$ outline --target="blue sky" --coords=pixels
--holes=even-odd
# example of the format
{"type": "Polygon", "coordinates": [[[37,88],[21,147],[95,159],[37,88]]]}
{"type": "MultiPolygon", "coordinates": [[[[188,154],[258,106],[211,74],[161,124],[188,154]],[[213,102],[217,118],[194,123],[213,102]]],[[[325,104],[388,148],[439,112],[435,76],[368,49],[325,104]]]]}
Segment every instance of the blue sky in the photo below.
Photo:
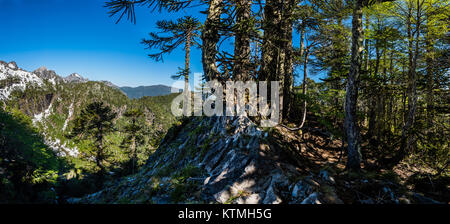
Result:
{"type": "MultiPolygon", "coordinates": [[[[178,13],[157,12],[151,13],[147,8],[137,8],[137,25],[124,20],[115,25],[116,18],[111,18],[107,13],[107,9],[103,7],[105,0],[0,0],[0,20],[3,24],[0,28],[0,60],[7,61],[16,61],[18,65],[24,69],[31,71],[43,66],[56,71],[60,76],[66,76],[75,72],[92,80],[108,80],[119,86],[133,86],[162,84],[171,85],[174,81],[169,77],[178,71],[178,67],[184,67],[184,52],[180,49],[164,57],[164,63],[152,61],[147,55],[150,51],[145,49],[140,43],[141,39],[147,36],[149,32],[155,31],[155,24],[157,20],[166,19],[174,19],[183,15],[193,15],[204,21],[203,15],[199,14],[197,9],[187,9],[178,13]]],[[[192,64],[191,68],[193,72],[202,72],[200,49],[194,49],[191,56],[192,64]]]]}
{"type": "MultiPolygon", "coordinates": [[[[42,66],[55,71],[62,76],[78,73],[91,80],[108,80],[119,86],[141,86],[161,84],[170,85],[174,82],[170,77],[178,72],[178,67],[184,67],[184,52],[181,48],[164,57],[164,63],[151,60],[147,55],[150,51],[145,49],[141,42],[142,38],[147,37],[149,32],[156,31],[155,22],[162,19],[173,20],[185,15],[191,15],[203,22],[206,17],[198,12],[205,8],[189,8],[177,13],[153,12],[144,7],[136,7],[137,23],[133,24],[125,20],[115,25],[117,17],[110,18],[107,13],[108,9],[104,8],[105,0],[0,0],[0,20],[2,24],[0,28],[0,60],[17,62],[18,66],[30,72],[42,66]]],[[[195,73],[202,73],[201,56],[201,49],[193,49],[191,55],[191,71],[195,73]]],[[[322,75],[313,76],[310,72],[310,77],[317,81],[322,75]]],[[[298,35],[294,35],[294,43],[298,43],[298,35]]],[[[296,84],[301,82],[300,78],[296,78],[296,84]]]]}

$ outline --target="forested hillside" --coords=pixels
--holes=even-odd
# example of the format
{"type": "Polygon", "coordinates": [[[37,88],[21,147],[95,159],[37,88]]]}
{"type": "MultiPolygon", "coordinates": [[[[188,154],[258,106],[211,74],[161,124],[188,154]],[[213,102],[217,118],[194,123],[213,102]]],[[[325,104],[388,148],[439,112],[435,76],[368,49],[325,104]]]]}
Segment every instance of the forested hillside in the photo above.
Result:
{"type": "Polygon", "coordinates": [[[130,159],[126,139],[130,117],[125,116],[130,110],[138,110],[143,112],[137,119],[137,123],[142,126],[142,140],[137,150],[137,166],[141,166],[149,155],[155,150],[164,134],[172,124],[176,122],[176,118],[171,115],[169,104],[176,94],[153,98],[151,97],[131,100],[118,89],[101,82],[88,81],[78,75],[72,75],[67,78],[60,77],[53,71],[44,68],[40,68],[33,72],[28,72],[21,69],[14,63],[0,62],[0,74],[4,83],[1,89],[3,95],[2,102],[2,146],[5,150],[2,155],[2,174],[6,192],[2,192],[1,200],[5,202],[54,202],[59,192],[60,199],[65,194],[73,194],[77,195],[93,191],[98,188],[92,175],[97,172],[97,167],[92,159],[92,139],[78,139],[71,134],[77,125],[76,121],[88,106],[96,102],[101,102],[115,113],[112,131],[105,136],[108,157],[105,165],[110,176],[120,176],[131,172],[127,164],[130,159]],[[41,199],[40,190],[35,194],[33,188],[40,188],[49,198],[41,199]],[[27,166],[24,171],[22,166],[27,166]]]}
{"type": "Polygon", "coordinates": [[[56,193],[52,187],[56,183],[59,170],[65,166],[65,161],[57,157],[55,153],[48,147],[36,128],[32,126],[32,122],[30,118],[18,111],[14,111],[10,114],[0,109],[0,146],[2,150],[0,152],[0,203],[24,202],[28,203],[33,202],[50,203],[54,203],[56,198],[56,193]]]}

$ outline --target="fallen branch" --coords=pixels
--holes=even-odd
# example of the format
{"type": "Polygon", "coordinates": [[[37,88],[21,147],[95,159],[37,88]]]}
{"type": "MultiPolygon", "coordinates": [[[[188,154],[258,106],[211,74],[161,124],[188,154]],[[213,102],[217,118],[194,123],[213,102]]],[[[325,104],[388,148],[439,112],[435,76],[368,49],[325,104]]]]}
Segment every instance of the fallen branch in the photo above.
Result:
{"type": "Polygon", "coordinates": [[[302,129],[304,125],[301,126],[296,128],[291,128],[286,126],[282,124],[278,124],[278,126],[282,127],[288,130],[293,132],[298,131],[302,129]]]}

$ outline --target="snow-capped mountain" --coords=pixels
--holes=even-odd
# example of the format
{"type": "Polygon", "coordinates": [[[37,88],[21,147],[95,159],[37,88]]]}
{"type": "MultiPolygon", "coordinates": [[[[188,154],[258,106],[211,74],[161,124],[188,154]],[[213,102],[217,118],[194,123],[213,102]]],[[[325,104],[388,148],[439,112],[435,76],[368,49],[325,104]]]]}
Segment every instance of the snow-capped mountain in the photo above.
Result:
{"type": "MultiPolygon", "coordinates": [[[[64,135],[70,122],[79,111],[76,107],[85,104],[87,97],[83,94],[91,92],[88,90],[83,90],[90,85],[101,85],[95,81],[88,85],[88,80],[76,73],[64,78],[58,75],[55,71],[47,69],[46,67],[41,67],[31,72],[22,69],[14,62],[8,62],[0,61],[0,105],[7,106],[18,109],[31,118],[33,125],[40,130],[45,139],[45,143],[56,152],[60,156],[68,156],[77,157],[79,154],[77,147],[69,140],[64,135]],[[83,84],[88,86],[83,88],[83,84]]],[[[126,97],[120,92],[116,92],[119,96],[126,97]]],[[[109,88],[106,86],[102,85],[102,88],[109,88]]]]}
{"type": "MultiPolygon", "coordinates": [[[[35,87],[42,87],[46,86],[48,87],[63,83],[85,83],[90,81],[77,73],[74,73],[64,78],[60,76],[54,71],[50,70],[43,66],[31,72],[26,71],[18,67],[15,62],[8,62],[0,61],[0,100],[7,100],[12,92],[18,90],[24,91],[28,87],[34,86],[35,87]]],[[[111,87],[113,84],[109,82],[111,87]]]]}
{"type": "Polygon", "coordinates": [[[24,90],[30,86],[40,86],[45,85],[43,81],[40,77],[33,73],[28,72],[21,69],[17,66],[15,62],[11,62],[7,63],[3,61],[0,61],[0,100],[4,100],[8,99],[11,93],[15,90],[24,90]]]}
{"type": "MultiPolygon", "coordinates": [[[[17,110],[30,118],[30,123],[37,128],[44,138],[47,146],[55,151],[60,156],[78,157],[80,153],[79,147],[72,140],[67,137],[73,127],[73,121],[87,105],[95,101],[99,101],[103,102],[112,108],[112,110],[118,114],[118,120],[123,120],[122,114],[127,110],[128,106],[138,104],[143,106],[146,118],[145,121],[154,126],[154,131],[164,131],[175,119],[170,113],[170,101],[172,96],[165,96],[157,100],[149,99],[143,99],[138,102],[134,102],[129,98],[116,86],[110,82],[106,81],[90,81],[76,73],[64,78],[58,75],[55,71],[47,69],[46,67],[41,67],[31,72],[23,70],[14,62],[8,62],[0,61],[0,110],[17,110]],[[168,103],[163,103],[165,99],[168,103]]],[[[118,133],[117,135],[110,138],[119,139],[121,138],[118,133]]]]}

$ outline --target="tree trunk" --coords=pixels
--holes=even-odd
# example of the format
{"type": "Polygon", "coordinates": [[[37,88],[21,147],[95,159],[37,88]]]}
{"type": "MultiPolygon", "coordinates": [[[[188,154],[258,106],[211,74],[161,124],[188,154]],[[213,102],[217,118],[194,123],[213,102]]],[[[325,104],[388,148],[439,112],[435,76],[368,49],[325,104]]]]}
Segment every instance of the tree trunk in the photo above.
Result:
{"type": "MultiPolygon", "coordinates": [[[[367,37],[365,40],[365,57],[364,59],[365,63],[365,67],[364,65],[365,71],[363,72],[369,73],[369,66],[370,56],[369,41],[370,41],[367,37]]],[[[369,31],[370,29],[370,17],[368,13],[367,12],[365,17],[366,23],[366,30],[369,31]]]]}
{"type": "Polygon", "coordinates": [[[420,4],[420,0],[417,0],[417,8],[415,38],[413,35],[411,23],[412,17],[412,5],[410,8],[410,17],[407,22],[408,26],[409,44],[409,60],[408,83],[408,109],[405,126],[403,127],[400,154],[398,157],[403,157],[408,151],[412,149],[414,142],[414,138],[412,130],[415,120],[415,114],[417,106],[417,79],[416,75],[417,61],[419,53],[419,47],[420,27],[421,23],[420,14],[421,9],[420,4]],[[415,40],[415,46],[413,45],[415,40]]]}
{"type": "Polygon", "coordinates": [[[284,46],[285,56],[284,67],[285,65],[284,72],[284,88],[283,92],[284,94],[284,98],[282,102],[283,104],[283,118],[288,119],[290,115],[291,111],[291,107],[293,104],[293,92],[294,78],[293,71],[294,67],[293,62],[294,53],[293,46],[293,20],[292,16],[295,5],[295,0],[290,0],[285,4],[287,5],[283,13],[283,32],[285,36],[284,39],[284,46]]]}
{"type": "Polygon", "coordinates": [[[306,101],[307,87],[308,68],[309,56],[309,50],[307,50],[305,51],[304,70],[303,85],[302,89],[302,93],[305,98],[303,104],[303,111],[302,120],[300,125],[299,128],[303,128],[304,125],[306,121],[307,111],[307,99],[306,101]]]}
{"type": "MultiPolygon", "coordinates": [[[[395,96],[392,91],[394,90],[392,88],[393,84],[394,84],[392,79],[390,79],[389,84],[389,96],[388,115],[387,115],[389,119],[388,118],[388,122],[389,138],[393,137],[392,136],[392,132],[391,132],[393,125],[393,120],[395,120],[395,114],[393,108],[393,101],[395,100],[395,96]]],[[[389,72],[391,77],[394,77],[394,51],[391,51],[390,58],[390,67],[389,72]]]]}
{"type": "Polygon", "coordinates": [[[185,72],[184,76],[185,80],[184,93],[184,100],[183,113],[186,117],[191,115],[191,106],[189,98],[190,98],[191,94],[189,90],[189,84],[190,64],[190,49],[191,39],[191,35],[189,32],[186,38],[185,49],[185,72]]]}
{"type": "MultiPolygon", "coordinates": [[[[280,87],[280,111],[280,121],[282,121],[286,112],[283,107],[290,103],[290,92],[292,91],[293,79],[293,59],[292,40],[293,22],[291,17],[295,4],[295,0],[289,0],[286,5],[283,0],[271,0],[266,2],[264,9],[264,21],[263,25],[264,33],[260,79],[262,81],[279,81],[280,87]]],[[[268,93],[269,96],[272,95],[268,93]]]]}
{"type": "Polygon", "coordinates": [[[302,25],[300,29],[300,41],[299,58],[302,59],[303,57],[305,47],[304,45],[305,27],[302,25]]]}
{"type": "MultiPolygon", "coordinates": [[[[416,75],[417,61],[419,54],[419,47],[420,27],[421,23],[420,14],[421,13],[420,0],[417,0],[417,11],[415,35],[412,29],[413,13],[413,5],[412,1],[408,1],[408,8],[407,29],[409,45],[408,55],[408,61],[409,65],[407,83],[408,87],[407,92],[405,98],[407,97],[407,110],[405,115],[403,116],[405,120],[404,125],[402,129],[402,134],[400,144],[400,148],[398,152],[391,158],[384,161],[385,164],[392,166],[399,162],[411,151],[414,146],[415,141],[413,129],[415,121],[415,115],[417,104],[417,92],[416,94],[417,87],[416,85],[417,79],[416,75]]],[[[406,104],[406,98],[405,100],[404,104],[406,104]]]]}
{"type": "Polygon", "coordinates": [[[356,0],[353,11],[352,30],[352,50],[350,71],[348,75],[346,91],[345,116],[345,125],[348,148],[348,154],[347,169],[356,171],[360,170],[360,165],[361,157],[359,139],[359,131],[357,119],[357,109],[358,87],[361,66],[363,46],[363,26],[362,22],[363,6],[364,0],[356,0]]]}
{"type": "MultiPolygon", "coordinates": [[[[376,94],[377,89],[377,85],[375,87],[373,83],[371,83],[369,89],[370,87],[369,106],[369,123],[368,132],[367,134],[369,139],[372,140],[378,139],[378,135],[376,134],[377,130],[376,126],[377,122],[377,115],[376,110],[379,106],[379,98],[377,92],[376,94]]],[[[376,80],[379,76],[380,58],[381,60],[380,52],[379,41],[375,39],[375,48],[376,56],[374,72],[372,78],[376,80]]],[[[377,81],[376,84],[378,83],[377,81]]]]}
{"type": "Polygon", "coordinates": [[[105,158],[104,155],[103,140],[104,136],[103,129],[100,125],[100,127],[98,127],[99,133],[98,133],[96,141],[97,141],[97,147],[96,163],[97,166],[100,170],[97,174],[98,177],[96,181],[96,184],[99,188],[103,183],[103,179],[106,172],[105,168],[103,163],[105,158]]]}
{"type": "Polygon", "coordinates": [[[202,59],[204,74],[207,81],[213,80],[219,78],[219,72],[216,64],[217,46],[220,39],[219,31],[220,25],[220,18],[223,9],[222,4],[223,0],[211,0],[209,6],[207,18],[204,25],[204,29],[202,33],[202,39],[203,43],[202,48],[202,59]]]}
{"type": "Polygon", "coordinates": [[[137,168],[137,157],[136,140],[136,133],[135,129],[136,125],[136,120],[134,117],[132,120],[132,127],[133,127],[131,143],[131,151],[132,159],[131,157],[132,167],[132,174],[134,174],[137,168]]]}
{"type": "Polygon", "coordinates": [[[132,165],[131,163],[132,167],[132,174],[134,174],[136,170],[137,165],[137,161],[136,144],[136,138],[137,137],[133,136],[131,142],[132,140],[131,145],[131,149],[132,159],[131,158],[132,165]]]}
{"type": "MultiPolygon", "coordinates": [[[[426,76],[427,82],[426,91],[427,111],[426,115],[427,131],[428,133],[433,126],[433,122],[434,98],[433,94],[434,82],[434,60],[435,62],[434,53],[434,48],[433,43],[434,41],[432,36],[429,30],[430,29],[429,27],[427,33],[425,36],[426,40],[425,41],[427,54],[426,57],[426,76]]],[[[427,21],[427,25],[428,27],[433,26],[428,22],[429,20],[428,18],[427,21]]]]}
{"type": "Polygon", "coordinates": [[[248,81],[250,77],[250,37],[249,32],[251,29],[250,24],[251,10],[252,0],[238,0],[236,4],[236,22],[237,28],[235,36],[235,47],[234,51],[235,57],[233,74],[236,81],[248,81]]]}
{"type": "MultiPolygon", "coordinates": [[[[259,81],[267,81],[270,86],[270,81],[280,81],[281,90],[280,91],[280,105],[271,104],[272,108],[279,107],[282,114],[283,99],[282,94],[284,84],[283,80],[285,75],[281,73],[284,68],[282,57],[283,58],[284,47],[282,40],[284,36],[282,33],[282,10],[283,0],[267,0],[264,9],[264,16],[263,27],[264,33],[262,49],[262,55],[261,70],[259,76],[259,81]]],[[[271,87],[268,86],[268,101],[271,102],[271,87]]],[[[280,120],[282,119],[282,115],[280,113],[280,120]]]]}

